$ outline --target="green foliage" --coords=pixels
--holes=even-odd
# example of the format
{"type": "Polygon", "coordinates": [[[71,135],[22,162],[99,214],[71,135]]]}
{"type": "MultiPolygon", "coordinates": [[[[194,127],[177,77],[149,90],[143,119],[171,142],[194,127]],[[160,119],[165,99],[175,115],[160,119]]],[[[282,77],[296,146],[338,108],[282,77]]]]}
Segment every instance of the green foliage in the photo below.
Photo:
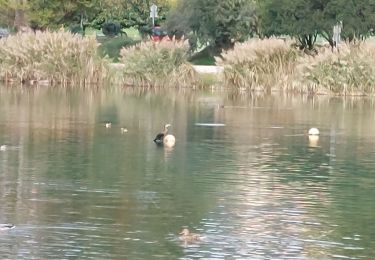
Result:
{"type": "Polygon", "coordinates": [[[188,46],[187,42],[171,40],[173,41],[151,42],[144,42],[128,48],[123,48],[120,53],[120,62],[124,64],[124,76],[127,84],[132,84],[158,87],[173,86],[190,86],[196,82],[196,74],[191,65],[187,61],[188,46]]]}
{"type": "Polygon", "coordinates": [[[102,31],[104,35],[113,37],[114,36],[118,35],[121,31],[121,27],[120,24],[112,22],[107,22],[102,25],[102,31]]]}
{"type": "Polygon", "coordinates": [[[51,28],[58,28],[62,25],[70,26],[75,24],[80,24],[83,31],[90,21],[94,19],[99,12],[99,0],[65,0],[67,1],[51,0],[47,1],[43,0],[29,0],[29,11],[28,13],[31,27],[38,29],[51,28]]]}
{"type": "Polygon", "coordinates": [[[253,32],[253,25],[256,19],[255,10],[256,8],[255,1],[249,0],[182,0],[177,7],[168,17],[166,27],[169,32],[178,35],[193,36],[198,41],[202,43],[206,43],[218,49],[227,49],[233,47],[234,42],[243,41],[249,37],[253,32]]]}
{"type": "Polygon", "coordinates": [[[130,0],[126,1],[118,0],[109,0],[105,1],[100,1],[100,12],[95,18],[92,22],[92,25],[97,28],[100,28],[102,24],[108,21],[112,21],[120,24],[122,28],[129,28],[133,27],[140,31],[140,32],[143,37],[147,37],[151,34],[152,28],[152,21],[150,17],[150,8],[152,4],[156,4],[158,7],[158,18],[156,18],[156,24],[160,24],[165,18],[166,14],[169,10],[170,3],[165,0],[157,0],[153,1],[147,0],[130,0]]]}
{"type": "Polygon", "coordinates": [[[106,56],[106,55],[113,60],[117,62],[119,58],[120,51],[122,48],[131,46],[136,44],[140,41],[136,41],[126,36],[120,36],[116,37],[106,37],[101,39],[100,41],[101,43],[99,47],[99,50],[102,56],[106,56]]]}
{"type": "Polygon", "coordinates": [[[5,81],[14,80],[21,82],[47,81],[50,83],[60,83],[64,85],[78,85],[82,86],[101,83],[104,79],[108,77],[107,60],[101,58],[98,54],[98,44],[94,38],[90,37],[83,37],[66,32],[61,31],[57,32],[47,32],[25,33],[10,36],[0,40],[0,79],[5,81]]]}
{"type": "MultiPolygon", "coordinates": [[[[190,62],[196,65],[215,65],[215,59],[210,47],[206,47],[201,51],[192,55],[189,59],[190,62]]],[[[216,54],[219,55],[219,53],[216,54]]]]}
{"type": "Polygon", "coordinates": [[[265,0],[259,2],[260,6],[262,21],[262,31],[266,36],[277,35],[288,35],[296,37],[299,41],[302,48],[307,48],[312,49],[318,34],[322,35],[332,46],[332,34],[333,26],[342,20],[343,24],[343,37],[350,40],[355,37],[362,37],[368,35],[375,25],[375,0],[327,0],[323,1],[309,0],[265,0]]]}

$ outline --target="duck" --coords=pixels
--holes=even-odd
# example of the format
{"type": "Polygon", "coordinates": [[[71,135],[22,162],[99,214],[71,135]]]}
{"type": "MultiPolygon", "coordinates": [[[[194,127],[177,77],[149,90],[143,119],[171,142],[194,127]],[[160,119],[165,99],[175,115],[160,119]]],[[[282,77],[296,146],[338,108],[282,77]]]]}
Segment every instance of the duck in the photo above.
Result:
{"type": "Polygon", "coordinates": [[[7,149],[7,145],[0,145],[0,151],[6,151],[7,149]]]}
{"type": "Polygon", "coordinates": [[[191,243],[196,242],[201,240],[201,239],[200,235],[193,233],[191,233],[189,229],[185,228],[179,233],[180,237],[178,238],[186,243],[191,243]]]}
{"type": "Polygon", "coordinates": [[[106,123],[105,124],[106,129],[107,128],[111,128],[112,124],[113,123],[108,122],[106,123]]]}
{"type": "Polygon", "coordinates": [[[164,130],[161,133],[157,134],[153,141],[157,144],[159,145],[163,145],[163,144],[169,147],[171,147],[175,145],[175,138],[173,135],[169,134],[168,133],[168,129],[171,125],[172,124],[167,124],[164,126],[164,130]]]}
{"type": "Polygon", "coordinates": [[[128,131],[128,129],[123,127],[121,129],[121,133],[127,133],[128,131]]]}
{"type": "Polygon", "coordinates": [[[15,225],[11,224],[0,224],[0,231],[4,231],[9,230],[15,228],[15,225]]]}

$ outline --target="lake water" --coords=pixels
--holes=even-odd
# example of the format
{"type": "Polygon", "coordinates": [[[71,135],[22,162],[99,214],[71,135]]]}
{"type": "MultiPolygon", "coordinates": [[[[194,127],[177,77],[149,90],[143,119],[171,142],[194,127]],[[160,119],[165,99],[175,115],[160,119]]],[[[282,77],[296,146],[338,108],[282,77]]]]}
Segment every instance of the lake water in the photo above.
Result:
{"type": "Polygon", "coordinates": [[[209,91],[118,89],[102,91],[61,90],[50,88],[10,88],[0,87],[0,144],[6,145],[4,151],[0,151],[0,223],[14,223],[15,229],[0,231],[0,259],[375,259],[375,100],[362,98],[341,98],[271,95],[256,95],[209,91]],[[171,131],[176,137],[176,146],[172,148],[157,147],[152,141],[155,135],[162,130],[165,123],[172,123],[171,131]],[[191,243],[181,241],[178,234],[185,226],[201,236],[201,240],[191,243]],[[319,127],[321,134],[318,140],[309,140],[305,133],[311,127],[319,127]],[[105,128],[105,122],[112,122],[112,128],[105,128]],[[128,133],[121,133],[120,127],[127,127],[128,133]]]}

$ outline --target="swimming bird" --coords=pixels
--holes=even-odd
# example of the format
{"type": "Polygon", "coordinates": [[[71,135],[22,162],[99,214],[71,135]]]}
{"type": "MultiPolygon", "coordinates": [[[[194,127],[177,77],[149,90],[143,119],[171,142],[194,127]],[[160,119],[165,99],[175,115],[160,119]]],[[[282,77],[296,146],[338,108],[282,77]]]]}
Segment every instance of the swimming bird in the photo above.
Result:
{"type": "Polygon", "coordinates": [[[310,128],[308,132],[308,135],[319,135],[319,130],[316,128],[310,128]]]}
{"type": "Polygon", "coordinates": [[[0,231],[4,231],[9,230],[14,228],[16,227],[12,224],[0,224],[0,231]]]}
{"type": "Polygon", "coordinates": [[[0,147],[0,151],[6,151],[7,149],[7,145],[1,145],[0,147]]]}
{"type": "Polygon", "coordinates": [[[185,228],[179,233],[180,237],[178,238],[186,243],[191,243],[196,242],[200,240],[202,240],[201,239],[200,235],[193,233],[190,232],[189,229],[185,228]]]}
{"type": "Polygon", "coordinates": [[[128,129],[127,128],[123,128],[122,126],[121,131],[121,133],[127,133],[128,131],[128,129]]]}
{"type": "Polygon", "coordinates": [[[168,133],[168,129],[171,125],[170,124],[166,124],[164,127],[164,128],[163,132],[160,133],[156,135],[155,139],[153,141],[157,144],[161,145],[164,144],[164,139],[167,135],[168,133]]]}
{"type": "Polygon", "coordinates": [[[110,122],[106,123],[105,124],[106,129],[107,128],[111,128],[112,124],[113,123],[108,123],[110,122]]]}

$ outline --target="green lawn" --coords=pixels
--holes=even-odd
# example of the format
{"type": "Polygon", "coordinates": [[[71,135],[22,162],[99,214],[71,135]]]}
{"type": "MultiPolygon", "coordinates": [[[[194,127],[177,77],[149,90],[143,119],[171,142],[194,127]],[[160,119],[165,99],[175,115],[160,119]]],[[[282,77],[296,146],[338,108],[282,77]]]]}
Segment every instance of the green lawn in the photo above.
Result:
{"type": "Polygon", "coordinates": [[[87,36],[91,35],[95,35],[100,43],[99,51],[103,56],[107,56],[113,60],[114,62],[118,62],[119,55],[121,48],[133,45],[141,41],[141,37],[137,29],[133,28],[129,28],[124,30],[125,34],[114,37],[108,37],[103,34],[101,30],[97,30],[93,28],[86,28],[86,34],[87,36]]]}
{"type": "Polygon", "coordinates": [[[214,56],[210,50],[209,48],[206,48],[202,50],[192,55],[192,56],[189,60],[192,64],[197,65],[215,65],[215,60],[214,56]]]}

